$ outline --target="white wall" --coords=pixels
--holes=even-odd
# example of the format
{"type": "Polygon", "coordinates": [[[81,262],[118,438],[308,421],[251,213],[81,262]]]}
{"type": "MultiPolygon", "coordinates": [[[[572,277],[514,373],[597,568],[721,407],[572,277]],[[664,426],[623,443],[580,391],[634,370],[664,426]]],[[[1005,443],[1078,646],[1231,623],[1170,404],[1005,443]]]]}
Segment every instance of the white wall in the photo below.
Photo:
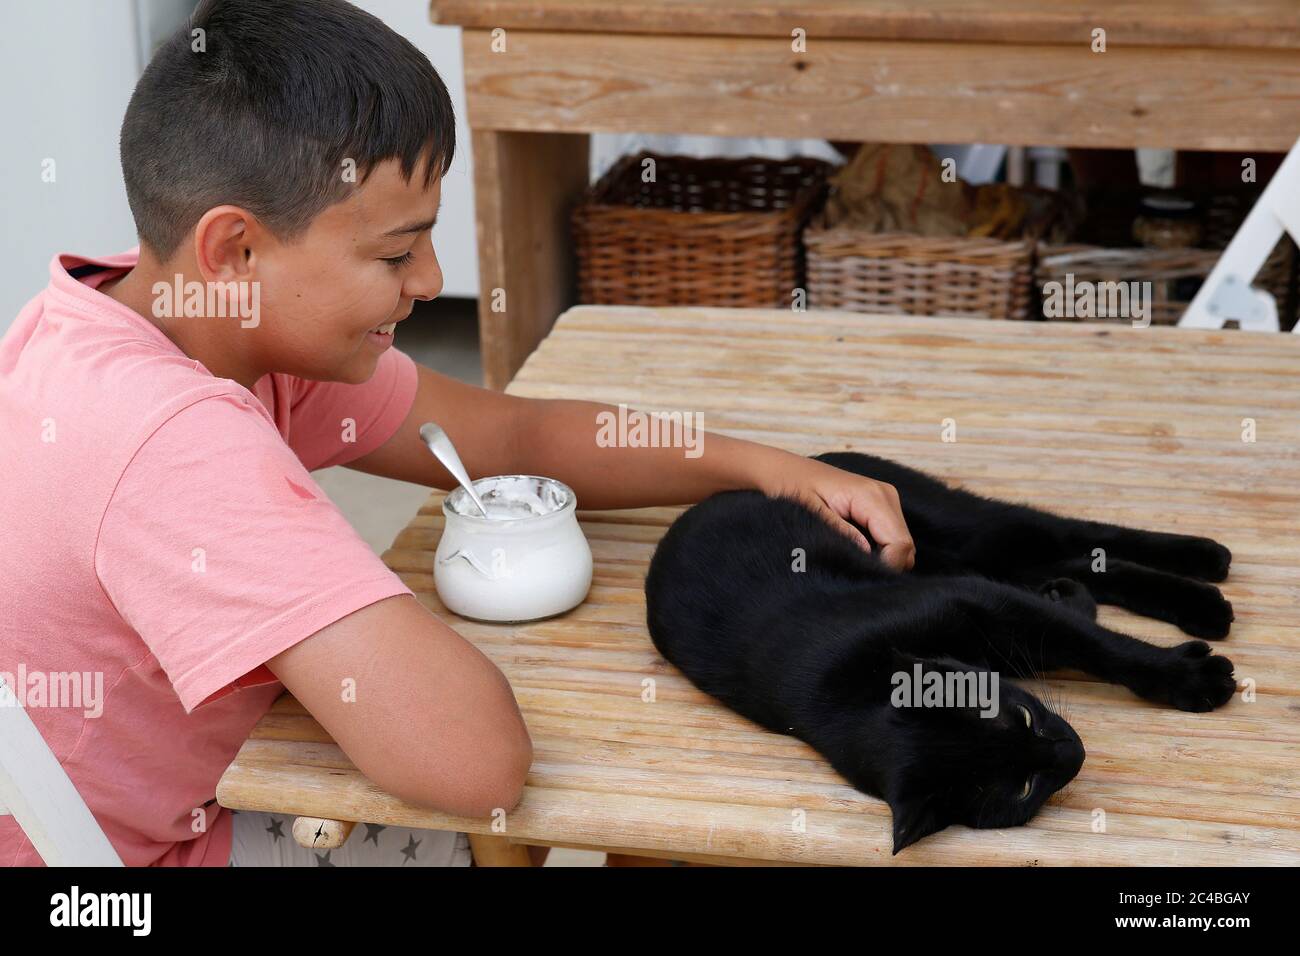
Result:
{"type": "MultiPolygon", "coordinates": [[[[183,19],[193,0],[62,0],[19,0],[3,4],[4,21],[0,28],[0,272],[0,335],[7,329],[21,306],[47,284],[49,259],[58,251],[104,254],[127,250],[137,242],[122,182],[117,142],[122,117],[142,64],[139,49],[183,19]],[[43,162],[54,160],[54,182],[42,182],[43,162]]],[[[465,124],[459,29],[431,25],[423,0],[361,0],[358,5],[378,16],[428,54],[451,91],[458,119],[458,151],[443,187],[443,207],[434,237],[446,277],[445,295],[477,296],[477,270],[468,128],[465,124]]]]}
{"type": "Polygon", "coordinates": [[[0,334],[7,328],[21,306],[47,284],[49,259],[58,251],[105,253],[121,251],[137,243],[118,163],[118,134],[121,120],[137,75],[137,24],[131,0],[59,0],[55,2],[4,3],[4,21],[0,31],[0,122],[4,122],[0,153],[0,334]],[[54,160],[54,182],[42,182],[42,162],[54,160]]]}

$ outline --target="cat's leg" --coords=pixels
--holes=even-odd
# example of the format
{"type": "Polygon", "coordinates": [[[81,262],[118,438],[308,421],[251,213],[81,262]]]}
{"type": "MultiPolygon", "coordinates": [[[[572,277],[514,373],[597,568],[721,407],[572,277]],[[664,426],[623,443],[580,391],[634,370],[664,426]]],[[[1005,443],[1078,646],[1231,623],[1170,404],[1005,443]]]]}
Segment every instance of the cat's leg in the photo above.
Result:
{"type": "Polygon", "coordinates": [[[1043,579],[1065,576],[1081,582],[1098,602],[1124,607],[1142,615],[1173,623],[1193,636],[1216,640],[1227,636],[1233,616],[1232,607],[1208,580],[1223,580],[1231,557],[1229,550],[1209,539],[1140,530],[1018,509],[1008,512],[968,549],[973,567],[992,578],[1025,584],[1050,596],[1051,585],[1042,585],[1043,579]]]}
{"type": "Polygon", "coordinates": [[[1094,563],[1084,557],[1063,562],[1047,570],[1052,574],[1064,575],[1083,584],[1099,602],[1119,606],[1147,617],[1172,623],[1193,636],[1209,639],[1221,639],[1227,636],[1234,617],[1232,606],[1215,586],[1120,559],[1109,559],[1094,572],[1094,563]]]}
{"type": "MultiPolygon", "coordinates": [[[[929,536],[959,550],[964,567],[998,580],[1011,580],[1048,562],[1078,557],[1092,557],[1099,547],[1107,555],[1171,573],[1211,581],[1223,581],[1227,575],[1232,553],[1225,547],[1209,538],[1142,530],[1099,522],[1074,519],[1030,507],[980,497],[895,462],[853,452],[830,452],[816,458],[844,470],[891,483],[898,488],[909,523],[929,528],[929,536]]],[[[922,544],[918,538],[918,561],[922,544]]]]}
{"type": "Polygon", "coordinates": [[[1226,703],[1236,690],[1231,660],[1211,655],[1210,645],[1194,640],[1169,648],[1153,645],[1102,626],[1084,616],[1011,586],[970,578],[960,585],[973,627],[957,637],[975,653],[979,653],[1018,676],[1035,677],[1042,671],[1063,668],[1077,669],[1133,690],[1139,696],[1189,711],[1207,711],[1226,703]]]}
{"type": "Polygon", "coordinates": [[[962,557],[966,566],[996,580],[1042,580],[1050,566],[1063,560],[1114,561],[1123,560],[1176,575],[1207,581],[1222,581],[1227,575],[1232,553],[1227,548],[1208,538],[1149,531],[1064,517],[1026,507],[1009,505],[981,516],[979,526],[962,548],[962,557]]]}
{"type": "Polygon", "coordinates": [[[1095,559],[1103,557],[1108,564],[1122,560],[1175,575],[1216,582],[1225,580],[1232,557],[1230,550],[1210,538],[1142,530],[1098,522],[1078,520],[1055,516],[1056,530],[1068,552],[1061,557],[1095,559]]]}

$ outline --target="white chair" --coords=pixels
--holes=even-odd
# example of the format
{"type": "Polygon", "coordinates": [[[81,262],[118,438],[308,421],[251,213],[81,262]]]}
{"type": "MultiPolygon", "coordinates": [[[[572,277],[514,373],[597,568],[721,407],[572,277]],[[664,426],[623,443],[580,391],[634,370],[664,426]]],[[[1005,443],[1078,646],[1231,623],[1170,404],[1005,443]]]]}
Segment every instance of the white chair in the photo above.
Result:
{"type": "Polygon", "coordinates": [[[42,737],[7,681],[0,676],[0,813],[11,814],[48,866],[123,866],[122,861],[64,770],[42,737]]]}
{"type": "MultiPolygon", "coordinates": [[[[1250,285],[1284,232],[1300,243],[1300,140],[1290,151],[1227,247],[1178,324],[1185,328],[1222,328],[1228,320],[1238,320],[1241,329],[1278,332],[1280,328],[1275,301],[1268,292],[1250,285]]],[[[1291,330],[1300,335],[1300,323],[1291,330]]]]}

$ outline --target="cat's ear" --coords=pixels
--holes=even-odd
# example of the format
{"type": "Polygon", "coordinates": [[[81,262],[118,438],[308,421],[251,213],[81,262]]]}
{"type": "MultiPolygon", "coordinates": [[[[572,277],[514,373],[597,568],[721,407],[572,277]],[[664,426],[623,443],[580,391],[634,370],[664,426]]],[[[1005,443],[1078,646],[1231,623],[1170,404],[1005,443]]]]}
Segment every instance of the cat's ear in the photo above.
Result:
{"type": "Polygon", "coordinates": [[[902,798],[891,803],[891,809],[893,825],[893,855],[897,855],[901,850],[925,837],[944,829],[948,824],[941,814],[938,800],[931,794],[902,798]]]}
{"type": "Polygon", "coordinates": [[[946,654],[930,657],[920,657],[895,647],[890,647],[890,664],[894,673],[904,673],[910,676],[914,674],[916,666],[920,666],[922,676],[932,673],[943,675],[955,672],[961,674],[967,673],[974,667],[987,669],[988,663],[981,655],[975,654],[971,658],[974,663],[958,659],[946,654]]]}

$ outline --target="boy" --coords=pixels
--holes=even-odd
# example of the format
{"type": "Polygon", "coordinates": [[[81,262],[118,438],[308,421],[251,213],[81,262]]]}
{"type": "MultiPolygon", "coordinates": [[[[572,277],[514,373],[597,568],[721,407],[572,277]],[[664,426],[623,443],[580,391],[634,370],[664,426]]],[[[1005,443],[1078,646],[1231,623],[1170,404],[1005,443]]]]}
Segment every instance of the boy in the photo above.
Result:
{"type": "MultiPolygon", "coordinates": [[[[892,488],[774,448],[707,433],[699,458],[671,448],[600,448],[595,402],[527,400],[472,387],[419,367],[392,347],[395,327],[442,286],[430,235],[455,138],[448,92],[425,57],[378,21],[339,0],[210,0],[153,56],[123,119],[121,151],[128,196],[140,239],[140,250],[103,258],[56,255],[48,288],[24,308],[0,345],[0,485],[8,502],[0,551],[0,581],[17,606],[0,620],[3,671],[103,677],[98,703],[27,700],[32,718],[127,865],[225,865],[250,838],[213,800],[217,779],[270,703],[287,687],[376,786],[412,803],[474,818],[517,804],[532,757],[531,743],[507,681],[485,656],[424,608],[353,532],[307,473],[335,463],[445,489],[454,483],[418,438],[419,424],[434,419],[446,428],[472,476],[533,472],[563,479],[587,509],[687,503],[731,487],[797,496],[868,548],[848,518],[867,529],[891,565],[909,568],[913,549],[892,488]]],[[[41,860],[11,818],[0,821],[0,863],[34,865],[41,860]]],[[[425,834],[444,862],[466,862],[460,849],[425,834]]]]}

